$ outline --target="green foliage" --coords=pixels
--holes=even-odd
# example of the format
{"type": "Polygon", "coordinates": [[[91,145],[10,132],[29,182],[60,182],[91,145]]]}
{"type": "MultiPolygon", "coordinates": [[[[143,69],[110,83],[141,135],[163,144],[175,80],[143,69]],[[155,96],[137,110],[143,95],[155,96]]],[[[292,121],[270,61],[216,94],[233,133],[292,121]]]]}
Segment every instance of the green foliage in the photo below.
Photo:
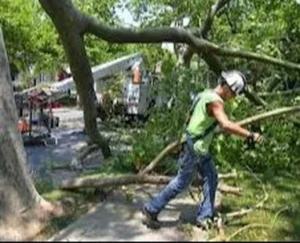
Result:
{"type": "MultiPolygon", "coordinates": [[[[271,170],[275,173],[284,170],[292,170],[298,167],[300,163],[300,151],[296,148],[300,145],[299,134],[299,126],[289,119],[292,115],[272,118],[262,122],[248,126],[248,129],[262,133],[266,140],[260,145],[256,145],[255,150],[250,150],[243,144],[243,140],[234,136],[222,134],[215,139],[212,145],[213,152],[217,155],[218,163],[224,170],[232,168],[245,168],[245,166],[249,166],[256,172],[262,172],[267,170],[271,170]]],[[[257,111],[256,107],[250,105],[245,99],[240,101],[237,109],[234,109],[234,105],[229,106],[228,112],[232,115],[232,119],[236,121],[252,116],[259,113],[263,113],[263,111],[257,111]]],[[[279,101],[273,102],[278,106],[285,106],[284,101],[278,102],[279,101]]],[[[270,108],[273,105],[270,100],[270,108]]]]}
{"type": "Polygon", "coordinates": [[[3,30],[5,40],[8,54],[11,65],[13,65],[19,70],[28,70],[30,65],[36,65],[35,72],[42,70],[45,71],[53,71],[64,58],[62,49],[59,44],[58,36],[49,19],[45,17],[45,13],[42,11],[38,1],[12,0],[8,1],[2,0],[0,2],[0,10],[1,14],[0,19],[0,24],[3,30]]]}
{"type": "MultiPolygon", "coordinates": [[[[215,19],[209,39],[223,46],[251,51],[272,56],[283,59],[299,62],[299,28],[297,28],[300,18],[299,12],[300,6],[294,1],[249,1],[231,1],[228,9],[215,19]]],[[[224,134],[215,138],[212,149],[217,156],[219,167],[223,170],[229,170],[234,167],[242,167],[247,164],[257,171],[274,170],[291,170],[299,165],[299,149],[296,149],[299,142],[299,127],[285,117],[271,119],[249,127],[251,129],[259,128],[266,138],[265,142],[254,150],[247,150],[242,139],[224,134]]],[[[189,71],[185,70],[181,76],[173,70],[174,65],[170,65],[168,75],[161,80],[164,84],[159,87],[164,94],[176,97],[177,102],[172,110],[158,110],[154,111],[143,135],[137,138],[135,147],[138,154],[148,157],[154,158],[158,151],[178,137],[183,123],[184,116],[190,104],[187,97],[189,92],[196,89],[194,81],[198,85],[205,80],[209,80],[209,73],[204,65],[198,68],[199,76],[186,78],[185,87],[179,82],[174,82],[171,72],[177,80],[184,79],[189,71]],[[142,139],[148,143],[141,143],[142,139]]],[[[207,14],[209,7],[217,1],[191,1],[187,4],[183,1],[171,2],[167,0],[146,1],[134,0],[130,5],[141,22],[141,26],[154,26],[169,25],[174,21],[186,16],[191,17],[191,26],[196,27],[202,24],[207,14]]],[[[274,88],[281,90],[297,86],[297,73],[266,65],[252,61],[237,59],[222,60],[227,68],[236,68],[251,71],[250,81],[255,91],[260,92],[269,92],[274,88]]],[[[228,105],[227,110],[233,120],[237,121],[266,110],[251,105],[245,98],[228,105]]],[[[283,106],[294,105],[300,102],[295,99],[282,100],[277,97],[266,100],[269,106],[268,110],[283,106]]],[[[168,165],[169,158],[163,162],[168,165]]]]}
{"type": "MultiPolygon", "coordinates": [[[[55,72],[60,69],[63,64],[67,62],[59,36],[53,24],[50,19],[42,9],[38,1],[12,0],[8,1],[4,0],[0,0],[0,25],[3,30],[5,41],[10,63],[14,71],[28,71],[30,67],[34,67],[33,76],[40,72],[55,72]]],[[[91,65],[98,65],[114,58],[117,58],[128,53],[127,45],[118,45],[105,42],[93,36],[88,35],[85,39],[86,48],[90,61],[91,65]]],[[[107,1],[74,1],[74,4],[82,11],[92,16],[109,24],[114,24],[118,23],[118,19],[114,16],[114,8],[115,0],[107,1]]],[[[31,77],[22,77],[25,83],[31,77]]]]}
{"type": "Polygon", "coordinates": [[[245,172],[243,177],[234,182],[228,182],[230,183],[243,188],[243,195],[237,198],[235,195],[227,195],[224,198],[222,213],[237,211],[243,208],[252,207],[262,200],[264,193],[262,189],[262,185],[258,182],[257,178],[263,182],[269,197],[263,208],[255,210],[255,211],[241,218],[236,218],[235,220],[231,220],[224,228],[226,236],[229,236],[244,226],[251,224],[261,224],[270,226],[269,228],[259,227],[251,228],[242,232],[230,240],[233,241],[291,241],[298,240],[300,236],[298,228],[300,224],[299,217],[300,213],[298,205],[299,197],[299,183],[296,171],[294,171],[293,176],[283,172],[275,176],[272,172],[254,175],[245,172]]]}

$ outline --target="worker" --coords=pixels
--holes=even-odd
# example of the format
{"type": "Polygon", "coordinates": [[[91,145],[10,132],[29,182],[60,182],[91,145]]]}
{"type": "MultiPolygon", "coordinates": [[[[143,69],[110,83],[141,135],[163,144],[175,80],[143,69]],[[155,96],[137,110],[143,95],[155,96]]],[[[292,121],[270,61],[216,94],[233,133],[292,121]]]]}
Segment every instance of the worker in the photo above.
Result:
{"type": "Polygon", "coordinates": [[[226,132],[243,137],[250,141],[261,143],[264,137],[258,133],[253,133],[234,122],[229,120],[224,110],[224,103],[243,93],[246,86],[246,80],[244,74],[235,70],[222,72],[218,80],[218,85],[213,89],[207,89],[200,93],[194,102],[190,112],[191,116],[187,121],[183,139],[183,144],[179,159],[179,168],[177,176],[155,197],[145,203],[142,210],[145,217],[143,223],[152,228],[156,229],[160,227],[160,223],[158,220],[158,215],[163,208],[167,205],[170,200],[174,198],[188,187],[192,180],[194,172],[198,172],[201,177],[201,184],[203,195],[203,199],[199,206],[196,219],[196,225],[204,230],[210,229],[213,223],[215,213],[214,208],[215,195],[218,182],[217,174],[213,157],[209,152],[209,148],[212,138],[217,126],[226,132]]]}
{"type": "Polygon", "coordinates": [[[137,62],[133,65],[131,69],[132,71],[132,83],[135,84],[140,84],[141,80],[141,71],[140,66],[141,64],[139,60],[138,62],[137,62]]]}
{"type": "Polygon", "coordinates": [[[25,118],[21,117],[18,122],[17,128],[19,132],[24,133],[29,132],[30,128],[28,123],[27,122],[25,118]]]}

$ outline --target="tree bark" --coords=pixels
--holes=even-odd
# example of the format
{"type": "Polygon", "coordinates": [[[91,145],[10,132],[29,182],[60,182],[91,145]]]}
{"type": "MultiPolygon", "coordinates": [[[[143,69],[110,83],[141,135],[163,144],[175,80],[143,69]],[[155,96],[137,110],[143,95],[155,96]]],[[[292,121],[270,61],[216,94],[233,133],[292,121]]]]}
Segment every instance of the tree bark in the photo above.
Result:
{"type": "Polygon", "coordinates": [[[52,206],[39,195],[27,170],[26,154],[23,145],[21,136],[17,129],[17,110],[14,98],[7,56],[1,28],[0,29],[0,240],[23,240],[36,234],[44,226],[41,217],[47,218],[47,210],[53,210],[52,206]]]}
{"type": "Polygon", "coordinates": [[[81,15],[73,6],[71,1],[40,0],[40,3],[53,22],[58,32],[63,44],[64,49],[68,59],[76,87],[77,93],[78,93],[83,107],[84,115],[85,128],[90,140],[89,144],[93,143],[98,144],[102,151],[105,158],[108,158],[111,154],[107,141],[102,137],[98,131],[96,119],[97,119],[96,104],[96,95],[94,89],[94,82],[88,57],[86,51],[82,32],[83,26],[81,15]]]}

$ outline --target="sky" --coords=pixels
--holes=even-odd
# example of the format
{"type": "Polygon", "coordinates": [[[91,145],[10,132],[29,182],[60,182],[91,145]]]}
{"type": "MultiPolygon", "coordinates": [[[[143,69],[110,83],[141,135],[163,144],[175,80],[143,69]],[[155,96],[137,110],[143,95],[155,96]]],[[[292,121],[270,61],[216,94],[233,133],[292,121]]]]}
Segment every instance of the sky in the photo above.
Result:
{"type": "MultiPolygon", "coordinates": [[[[118,17],[119,17],[122,22],[124,27],[138,27],[139,23],[133,19],[133,17],[130,12],[127,8],[116,8],[116,13],[118,17]]],[[[163,43],[162,46],[163,49],[166,49],[170,51],[170,52],[174,52],[174,48],[172,43],[163,43]]],[[[124,5],[126,1],[127,0],[121,0],[124,5]]]]}
{"type": "MultiPolygon", "coordinates": [[[[136,20],[135,22],[130,12],[127,8],[123,7],[124,8],[116,8],[116,12],[117,16],[121,19],[125,27],[133,26],[137,27],[139,23],[136,20]]],[[[121,0],[123,6],[124,5],[126,4],[126,0],[121,0]]]]}

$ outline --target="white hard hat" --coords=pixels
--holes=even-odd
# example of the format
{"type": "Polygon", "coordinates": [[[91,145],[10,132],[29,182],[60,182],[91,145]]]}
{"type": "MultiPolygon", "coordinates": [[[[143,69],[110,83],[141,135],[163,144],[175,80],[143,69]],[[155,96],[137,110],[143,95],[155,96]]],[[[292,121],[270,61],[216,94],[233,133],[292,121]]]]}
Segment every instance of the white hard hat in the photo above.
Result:
{"type": "Polygon", "coordinates": [[[244,75],[240,71],[234,70],[230,70],[232,71],[222,71],[221,76],[234,94],[237,95],[241,94],[245,89],[246,87],[246,79],[244,75]]]}

